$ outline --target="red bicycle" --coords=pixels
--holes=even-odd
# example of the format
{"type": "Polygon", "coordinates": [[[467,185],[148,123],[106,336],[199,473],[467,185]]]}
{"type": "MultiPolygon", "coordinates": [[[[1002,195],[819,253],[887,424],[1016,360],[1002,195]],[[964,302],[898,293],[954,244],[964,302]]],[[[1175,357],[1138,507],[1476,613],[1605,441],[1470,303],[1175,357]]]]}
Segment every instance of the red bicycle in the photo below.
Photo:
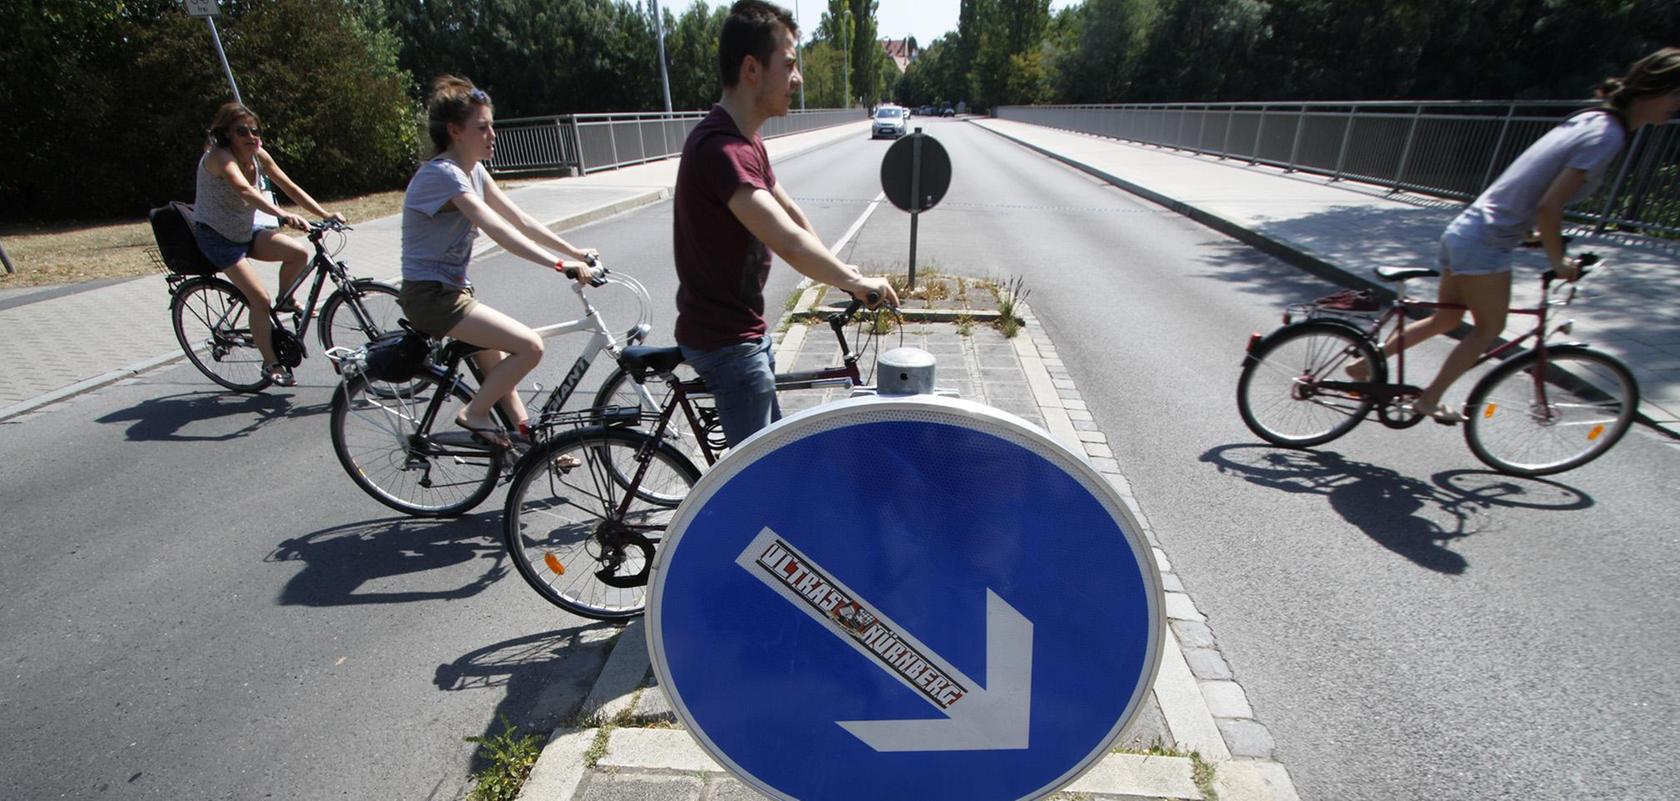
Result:
{"type": "MultiPolygon", "coordinates": [[[[1341,437],[1370,415],[1389,428],[1402,429],[1417,424],[1423,417],[1401,408],[1422,390],[1405,382],[1405,349],[1399,350],[1392,378],[1381,354],[1385,327],[1404,344],[1404,321],[1411,312],[1464,306],[1411,299],[1405,293],[1405,280],[1440,275],[1437,270],[1425,268],[1378,268],[1378,278],[1398,285],[1396,300],[1385,309],[1367,292],[1343,292],[1287,309],[1283,326],[1265,337],[1257,333],[1250,337],[1237,389],[1238,412],[1250,430],[1272,444],[1303,449],[1341,437]],[[1344,367],[1360,358],[1372,368],[1368,381],[1351,380],[1344,367]]],[[[1474,384],[1466,403],[1464,435],[1469,448],[1482,462],[1504,473],[1525,476],[1554,474],[1581,466],[1606,453],[1629,429],[1639,404],[1638,384],[1628,367],[1615,357],[1578,342],[1548,343],[1550,337],[1571,332],[1572,319],[1548,330],[1548,309],[1573,302],[1578,284],[1559,281],[1553,270],[1542,275],[1540,301],[1533,308],[1511,308],[1511,314],[1535,317],[1534,327],[1520,337],[1490,347],[1476,362],[1505,359],[1474,384]]],[[[1582,276],[1600,259],[1590,253],[1581,258],[1582,276]]]]}

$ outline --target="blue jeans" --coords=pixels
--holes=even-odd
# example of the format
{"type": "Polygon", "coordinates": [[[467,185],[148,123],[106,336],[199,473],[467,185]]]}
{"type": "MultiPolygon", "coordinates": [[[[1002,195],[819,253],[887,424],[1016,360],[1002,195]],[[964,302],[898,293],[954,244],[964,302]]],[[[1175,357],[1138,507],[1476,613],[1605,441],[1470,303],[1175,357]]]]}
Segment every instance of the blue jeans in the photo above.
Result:
{"type": "Polygon", "coordinates": [[[775,391],[775,367],[770,338],[766,336],[756,340],[712,350],[699,350],[681,346],[685,360],[706,383],[711,392],[729,444],[733,447],[754,433],[782,418],[775,391]]]}

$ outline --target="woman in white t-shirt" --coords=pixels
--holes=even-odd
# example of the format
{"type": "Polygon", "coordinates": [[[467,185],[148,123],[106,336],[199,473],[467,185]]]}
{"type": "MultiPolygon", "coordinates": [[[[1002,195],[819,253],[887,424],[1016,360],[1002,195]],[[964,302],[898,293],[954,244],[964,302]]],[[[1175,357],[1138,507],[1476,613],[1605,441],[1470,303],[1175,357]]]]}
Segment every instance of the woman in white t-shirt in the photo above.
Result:
{"type": "MultiPolygon", "coordinates": [[[[1551,268],[1566,281],[1579,277],[1579,265],[1565,256],[1562,229],[1564,208],[1597,190],[1610,164],[1640,126],[1664,123],[1680,111],[1680,48],[1664,48],[1634,63],[1626,77],[1608,79],[1597,89],[1603,105],[1570,117],[1529,147],[1482,194],[1450,223],[1440,241],[1438,260],[1442,271],[1437,300],[1469,308],[1475,329],[1454,347],[1435,378],[1410,405],[1412,410],[1449,426],[1464,421],[1463,412],[1441,404],[1444,393],[1503,332],[1510,300],[1512,252],[1532,230],[1537,230],[1551,268]]],[[[1441,309],[1405,327],[1405,346],[1457,328],[1463,317],[1463,309],[1441,309]]],[[[1358,360],[1346,369],[1353,379],[1366,380],[1370,367],[1358,360]]],[[[1385,357],[1398,352],[1398,338],[1391,338],[1384,346],[1385,357]]]]}
{"type": "Polygon", "coordinates": [[[496,138],[490,97],[464,78],[445,75],[434,80],[428,104],[429,135],[440,153],[422,164],[407,187],[402,214],[402,285],[399,301],[405,317],[416,328],[432,336],[446,336],[488,349],[473,356],[485,374],[478,393],[453,422],[487,444],[503,448],[528,437],[528,414],[515,389],[521,379],[539,364],[543,353],[542,340],[526,325],[475,300],[466,274],[473,243],[480,228],[511,254],[588,282],[592,273],[585,261],[599,255],[593,250],[574,247],[512,203],[483,166],[492,157],[496,138]],[[503,431],[491,417],[491,404],[499,401],[519,430],[503,431]]]}

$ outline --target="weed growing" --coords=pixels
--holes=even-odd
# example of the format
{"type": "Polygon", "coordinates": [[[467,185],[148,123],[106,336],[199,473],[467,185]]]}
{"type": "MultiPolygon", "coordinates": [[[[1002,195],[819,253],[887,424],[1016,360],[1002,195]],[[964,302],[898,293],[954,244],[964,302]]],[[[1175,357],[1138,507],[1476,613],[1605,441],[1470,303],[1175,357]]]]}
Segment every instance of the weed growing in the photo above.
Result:
{"type": "Polygon", "coordinates": [[[468,742],[478,744],[480,753],[490,762],[488,766],[474,775],[475,786],[468,797],[470,801],[512,801],[516,798],[542,750],[546,738],[534,733],[518,736],[516,727],[509,722],[504,714],[500,718],[505,729],[495,736],[474,736],[463,738],[468,742]]]}

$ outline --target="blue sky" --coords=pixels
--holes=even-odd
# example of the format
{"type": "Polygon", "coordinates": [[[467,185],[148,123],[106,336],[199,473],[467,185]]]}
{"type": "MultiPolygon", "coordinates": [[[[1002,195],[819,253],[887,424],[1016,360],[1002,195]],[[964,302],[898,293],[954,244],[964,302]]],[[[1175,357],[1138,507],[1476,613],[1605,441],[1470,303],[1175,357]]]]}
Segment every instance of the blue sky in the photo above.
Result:
{"type": "MultiPolygon", "coordinates": [[[[913,35],[921,46],[930,44],[946,32],[954,31],[957,25],[960,0],[879,0],[877,15],[879,34],[882,38],[898,39],[913,35]]],[[[796,12],[801,26],[807,33],[815,29],[827,7],[827,0],[773,0],[796,12]]],[[[662,0],[674,15],[694,1],[662,0]]],[[[1076,5],[1082,0],[1051,0],[1052,11],[1071,5],[1076,5]]],[[[729,6],[733,0],[708,0],[711,6],[729,6]]]]}

